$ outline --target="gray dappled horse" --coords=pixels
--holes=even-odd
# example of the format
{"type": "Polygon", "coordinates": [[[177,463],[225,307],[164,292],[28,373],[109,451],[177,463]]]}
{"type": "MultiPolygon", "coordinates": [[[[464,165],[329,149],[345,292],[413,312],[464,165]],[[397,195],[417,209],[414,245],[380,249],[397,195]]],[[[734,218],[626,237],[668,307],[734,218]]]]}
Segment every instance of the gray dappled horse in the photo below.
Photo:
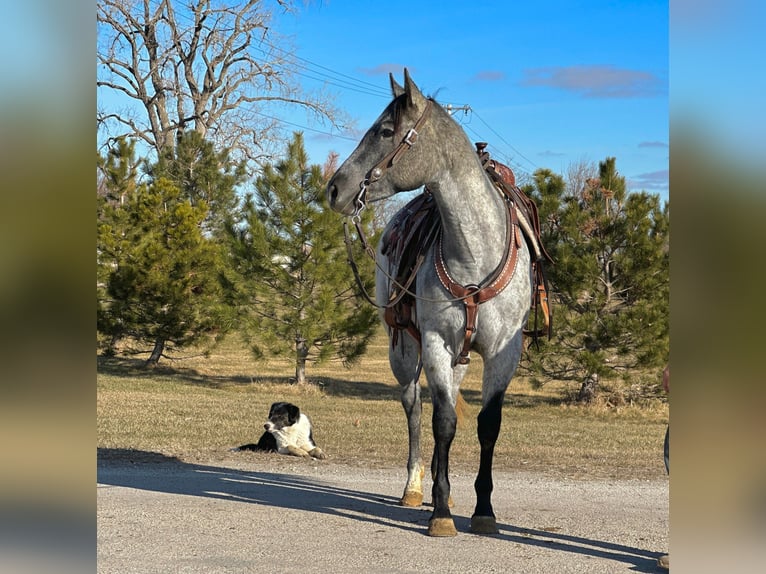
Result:
{"type": "MultiPolygon", "coordinates": [[[[421,335],[421,346],[410,336],[402,336],[389,355],[391,368],[402,389],[402,401],[408,420],[410,446],[407,482],[401,504],[421,505],[423,467],[420,454],[421,397],[418,379],[422,365],[432,395],[434,446],[432,465],[433,486],[432,493],[433,509],[427,532],[433,536],[453,536],[457,533],[449,508],[450,486],[448,476],[450,447],[456,432],[458,389],[467,369],[467,346],[483,358],[482,408],[478,416],[478,437],[481,449],[480,465],[475,484],[477,500],[470,531],[480,533],[498,532],[491,502],[493,452],[500,428],[504,394],[520,360],[524,327],[530,310],[531,291],[530,256],[506,201],[487,176],[465,132],[440,105],[420,92],[405,68],[403,88],[391,77],[393,98],[328,184],[327,194],[331,209],[348,216],[357,216],[366,203],[425,186],[434,197],[442,222],[441,238],[430,249],[416,279],[417,306],[415,320],[421,335]],[[481,303],[473,332],[466,333],[468,300],[476,307],[481,303]],[[444,261],[439,273],[437,263],[440,258],[444,261]]],[[[390,298],[386,259],[379,248],[376,297],[382,307],[390,298]]]]}

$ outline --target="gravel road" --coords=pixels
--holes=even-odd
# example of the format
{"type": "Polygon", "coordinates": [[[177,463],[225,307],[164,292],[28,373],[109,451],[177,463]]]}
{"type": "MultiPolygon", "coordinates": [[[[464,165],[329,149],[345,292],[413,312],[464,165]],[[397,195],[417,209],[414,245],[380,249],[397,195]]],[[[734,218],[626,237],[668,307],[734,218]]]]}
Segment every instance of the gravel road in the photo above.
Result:
{"type": "Polygon", "coordinates": [[[326,461],[310,461],[277,455],[234,453],[228,458],[208,464],[190,464],[167,458],[156,462],[100,459],[98,467],[98,572],[103,574],[198,573],[390,573],[409,572],[472,573],[580,573],[657,572],[656,558],[668,550],[668,480],[620,481],[556,478],[528,473],[495,473],[493,502],[500,532],[492,536],[478,536],[467,532],[474,503],[473,473],[451,473],[457,538],[429,538],[425,533],[430,507],[406,508],[396,505],[406,477],[404,469],[363,469],[326,461]]]}

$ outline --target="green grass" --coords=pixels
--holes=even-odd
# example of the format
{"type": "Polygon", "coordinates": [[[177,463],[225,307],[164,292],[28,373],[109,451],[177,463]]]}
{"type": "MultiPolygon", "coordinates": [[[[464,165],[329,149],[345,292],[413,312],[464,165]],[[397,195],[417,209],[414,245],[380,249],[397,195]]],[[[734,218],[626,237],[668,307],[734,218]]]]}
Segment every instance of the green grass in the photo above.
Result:
{"type": "MultiPolygon", "coordinates": [[[[309,367],[308,376],[314,384],[305,386],[289,384],[295,368],[286,360],[254,361],[235,339],[226,341],[207,358],[189,353],[151,371],[142,368],[142,360],[123,358],[98,358],[97,399],[98,445],[101,458],[125,454],[158,453],[190,462],[214,463],[234,456],[228,448],[257,440],[270,404],[280,399],[296,403],[312,418],[316,440],[333,462],[361,466],[404,467],[407,455],[406,419],[399,401],[399,389],[388,368],[386,336],[381,332],[365,357],[350,369],[334,364],[309,367]]],[[[525,470],[561,476],[609,478],[658,478],[663,476],[662,443],[668,416],[667,403],[656,401],[637,406],[575,406],[561,402],[563,385],[550,384],[535,390],[524,379],[513,379],[507,394],[503,412],[503,425],[496,449],[495,469],[525,470]]],[[[476,355],[461,389],[469,407],[451,448],[451,469],[474,473],[478,465],[476,422],[481,396],[481,359],[476,355]]],[[[424,381],[423,448],[428,466],[433,443],[430,426],[432,409],[424,381]]]]}

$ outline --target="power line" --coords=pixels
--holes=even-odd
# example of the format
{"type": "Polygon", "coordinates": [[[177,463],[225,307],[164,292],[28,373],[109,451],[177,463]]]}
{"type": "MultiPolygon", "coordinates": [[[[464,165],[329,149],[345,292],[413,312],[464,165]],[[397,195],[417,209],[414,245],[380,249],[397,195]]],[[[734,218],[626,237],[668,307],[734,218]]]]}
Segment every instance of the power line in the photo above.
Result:
{"type": "MultiPolygon", "coordinates": [[[[390,98],[390,91],[375,84],[336,70],[297,55],[277,46],[268,40],[262,39],[258,45],[252,43],[250,47],[268,57],[269,53],[263,46],[269,48],[274,51],[284,59],[286,65],[293,65],[295,69],[291,70],[285,66],[286,71],[314,81],[322,82],[343,90],[381,98],[390,98]]],[[[475,115],[484,126],[519,157],[524,158],[535,170],[538,166],[512,145],[490,125],[469,105],[455,105],[446,102],[443,106],[452,116],[455,112],[462,111],[468,118],[475,115]]],[[[251,107],[248,111],[274,121],[330,137],[351,141],[358,141],[355,138],[310,127],[258,111],[251,107]]],[[[492,146],[499,150],[495,154],[501,156],[504,162],[509,164],[522,173],[529,174],[529,171],[511,158],[511,154],[504,153],[496,146],[492,146]]],[[[479,141],[486,141],[490,140],[469,126],[470,122],[460,122],[464,129],[471,131],[479,141]]],[[[187,14],[182,11],[176,13],[176,17],[183,19],[190,23],[194,23],[193,19],[187,14]]]]}
{"type": "MultiPolygon", "coordinates": [[[[289,72],[312,80],[321,82],[338,87],[342,89],[377,97],[390,97],[390,92],[386,90],[376,87],[370,88],[374,85],[361,80],[355,80],[348,75],[330,70],[340,78],[331,76],[321,71],[315,70],[294,60],[303,60],[316,67],[329,70],[329,69],[314,63],[310,62],[292,54],[288,54],[288,58],[285,59],[286,64],[291,64],[295,66],[294,70],[284,67],[289,72]],[[345,80],[342,78],[351,78],[351,82],[345,80]],[[293,61],[289,61],[292,57],[293,61]]],[[[254,47],[264,55],[268,55],[267,51],[259,47],[254,47]]],[[[276,50],[285,51],[271,45],[276,50]]]]}
{"type": "MultiPolygon", "coordinates": [[[[316,81],[324,81],[332,85],[360,93],[381,97],[390,97],[390,92],[377,85],[337,71],[297,55],[272,43],[264,38],[257,43],[250,44],[250,48],[258,51],[268,57],[268,52],[263,45],[279,53],[285,61],[294,65],[296,69],[294,73],[316,81]],[[312,76],[297,70],[303,70],[317,74],[323,79],[312,76]]],[[[175,12],[177,18],[185,20],[190,24],[194,24],[194,19],[185,12],[175,12]]]]}
{"type": "MultiPolygon", "coordinates": [[[[488,139],[474,129],[470,124],[470,118],[475,112],[469,105],[457,106],[448,103],[442,106],[453,116],[453,111],[464,111],[464,117],[468,117],[469,121],[459,121],[462,128],[467,132],[473,134],[475,141],[488,141],[488,139]]],[[[499,157],[502,162],[513,168],[515,172],[531,175],[527,169],[512,158],[512,155],[494,144],[492,146],[494,156],[499,157]]]]}
{"type": "MultiPolygon", "coordinates": [[[[302,130],[309,131],[334,138],[341,139],[353,142],[357,142],[358,138],[347,136],[341,134],[329,132],[310,127],[287,120],[261,112],[250,107],[246,110],[253,114],[269,119],[273,120],[279,123],[299,128],[302,130]]],[[[241,107],[246,107],[245,105],[241,104],[241,107]]]]}
{"type": "Polygon", "coordinates": [[[477,113],[474,110],[473,112],[480,121],[494,134],[504,143],[510,148],[515,151],[517,155],[526,160],[533,168],[537,169],[538,167],[535,163],[525,156],[517,149],[506,140],[498,133],[477,113]]]}

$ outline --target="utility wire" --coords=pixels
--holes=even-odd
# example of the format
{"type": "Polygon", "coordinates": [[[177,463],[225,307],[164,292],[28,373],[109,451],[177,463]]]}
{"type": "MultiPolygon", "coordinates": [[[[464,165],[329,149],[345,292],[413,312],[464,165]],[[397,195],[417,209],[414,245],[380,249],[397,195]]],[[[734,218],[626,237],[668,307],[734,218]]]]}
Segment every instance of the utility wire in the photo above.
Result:
{"type": "MultiPolygon", "coordinates": [[[[383,98],[390,98],[390,91],[378,85],[338,71],[290,52],[274,44],[268,40],[264,39],[258,43],[249,46],[266,56],[270,55],[263,45],[280,54],[287,64],[292,64],[296,69],[287,71],[314,81],[323,82],[343,90],[383,98]]],[[[484,120],[474,109],[467,105],[457,105],[444,102],[443,106],[449,111],[463,111],[465,115],[476,116],[481,123],[502,142],[527,162],[536,170],[537,165],[518,150],[484,120]]],[[[261,112],[250,107],[248,111],[274,121],[330,137],[357,142],[356,138],[313,128],[261,112]]],[[[494,145],[496,155],[500,155],[503,161],[522,173],[529,174],[528,170],[512,159],[511,154],[503,153],[498,146],[494,145]]],[[[469,122],[460,122],[464,129],[474,134],[478,141],[490,141],[472,127],[469,122]]],[[[190,23],[195,21],[188,14],[182,12],[176,12],[176,16],[190,23]]]]}
{"type": "Polygon", "coordinates": [[[498,133],[477,113],[474,110],[474,113],[479,120],[494,134],[504,143],[516,153],[520,157],[527,161],[533,168],[537,169],[538,167],[535,163],[525,156],[498,133]]]}

